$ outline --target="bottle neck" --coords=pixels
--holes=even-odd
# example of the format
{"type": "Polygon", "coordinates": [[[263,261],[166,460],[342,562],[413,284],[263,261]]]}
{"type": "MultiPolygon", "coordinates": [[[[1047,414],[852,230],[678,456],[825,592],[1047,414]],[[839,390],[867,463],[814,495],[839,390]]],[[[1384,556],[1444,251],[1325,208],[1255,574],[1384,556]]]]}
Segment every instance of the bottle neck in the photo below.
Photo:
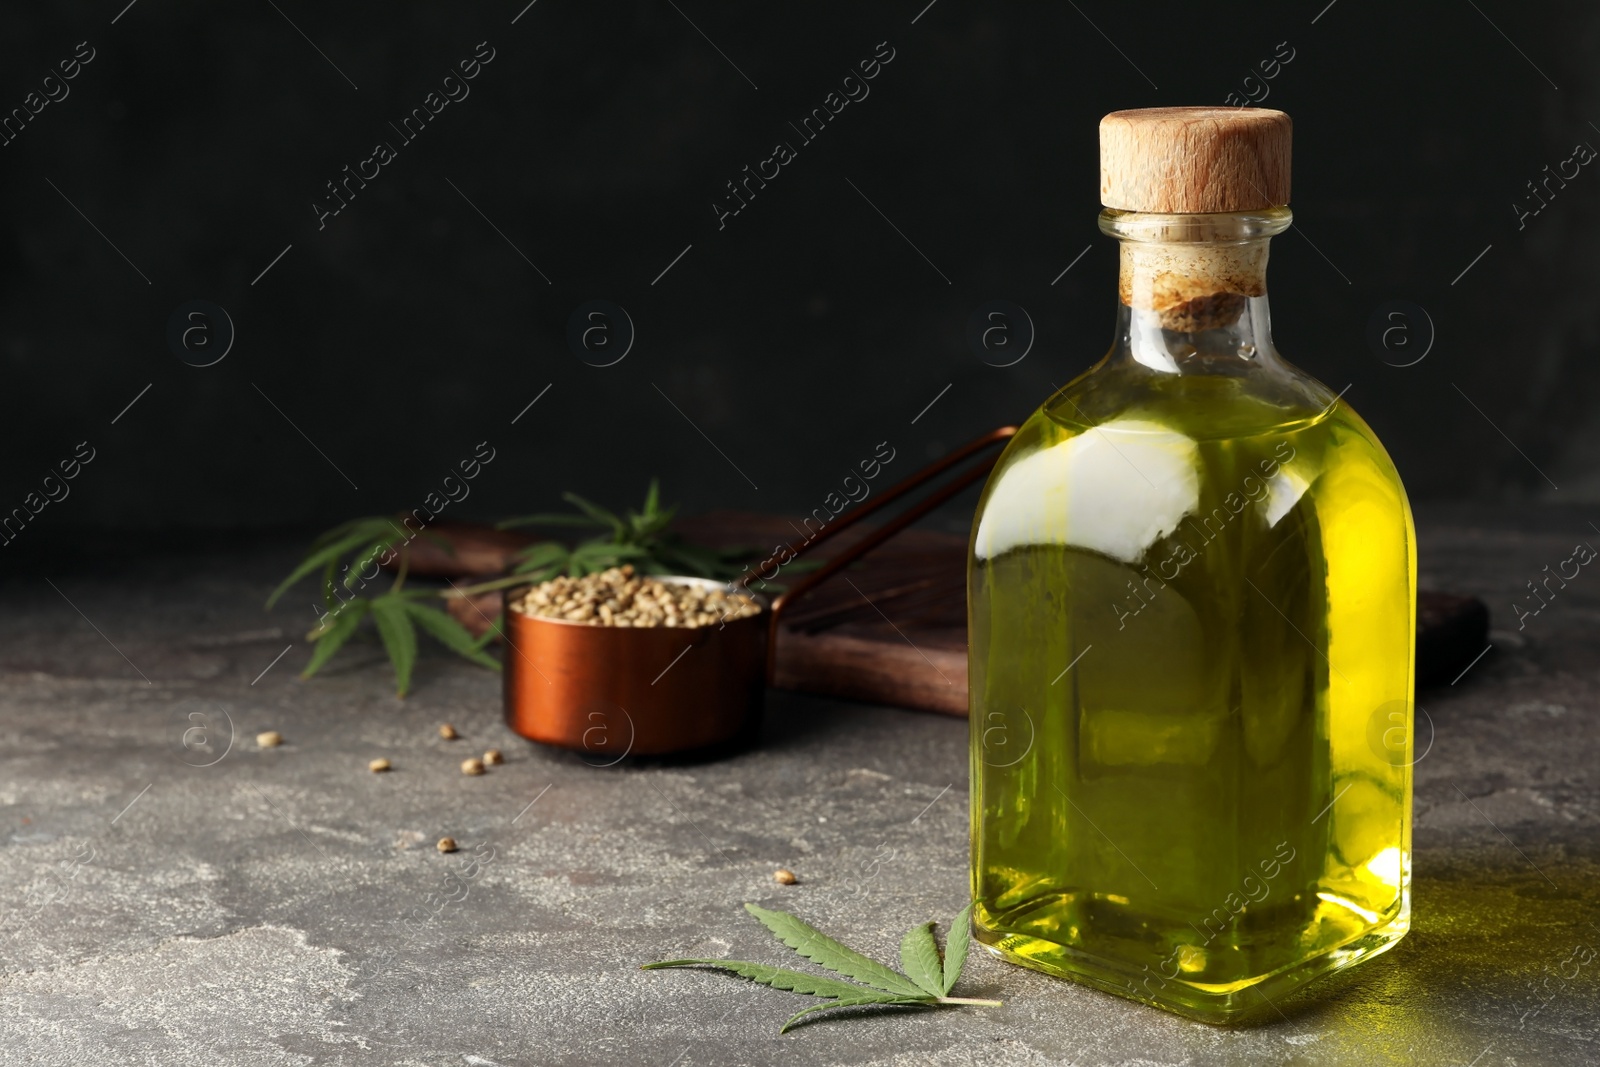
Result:
{"type": "Polygon", "coordinates": [[[1293,218],[1287,207],[1248,212],[1216,214],[1161,214],[1105,210],[1100,217],[1101,230],[1121,241],[1118,341],[1110,357],[1114,360],[1131,360],[1160,373],[1237,373],[1247,366],[1266,366],[1279,362],[1271,338],[1265,276],[1270,238],[1286,230],[1293,218]]]}

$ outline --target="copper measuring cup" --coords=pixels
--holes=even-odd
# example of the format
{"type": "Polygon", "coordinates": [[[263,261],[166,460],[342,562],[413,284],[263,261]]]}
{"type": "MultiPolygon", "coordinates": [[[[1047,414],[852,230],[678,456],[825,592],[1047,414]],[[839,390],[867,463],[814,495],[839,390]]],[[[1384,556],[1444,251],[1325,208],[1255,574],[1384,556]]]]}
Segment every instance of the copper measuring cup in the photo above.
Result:
{"type": "MultiPolygon", "coordinates": [[[[614,627],[522,614],[509,606],[527,587],[508,588],[504,594],[504,698],[506,723],[514,732],[537,742],[584,752],[606,766],[628,755],[662,755],[741,746],[756,739],[766,690],[775,676],[777,638],[785,609],[810,590],[988,474],[993,457],[965,473],[798,580],[771,604],[759,614],[705,627],[614,627]]],[[[888,488],[875,500],[846,513],[797,546],[785,545],[747,572],[741,583],[770,573],[914,489],[1012,436],[1016,428],[1005,426],[975,440],[888,488]]],[[[720,587],[721,583],[694,577],[663,577],[664,581],[720,587]]]]}

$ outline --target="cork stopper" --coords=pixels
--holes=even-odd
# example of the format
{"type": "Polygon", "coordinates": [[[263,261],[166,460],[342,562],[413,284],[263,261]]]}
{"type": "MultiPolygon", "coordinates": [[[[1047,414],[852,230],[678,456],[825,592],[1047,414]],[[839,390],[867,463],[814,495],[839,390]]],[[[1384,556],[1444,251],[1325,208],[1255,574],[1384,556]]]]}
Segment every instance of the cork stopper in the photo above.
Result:
{"type": "Polygon", "coordinates": [[[1108,208],[1141,212],[1180,214],[1238,212],[1285,206],[1289,203],[1291,120],[1285,113],[1265,108],[1174,107],[1118,111],[1107,115],[1100,122],[1101,176],[1101,203],[1108,208]]]}

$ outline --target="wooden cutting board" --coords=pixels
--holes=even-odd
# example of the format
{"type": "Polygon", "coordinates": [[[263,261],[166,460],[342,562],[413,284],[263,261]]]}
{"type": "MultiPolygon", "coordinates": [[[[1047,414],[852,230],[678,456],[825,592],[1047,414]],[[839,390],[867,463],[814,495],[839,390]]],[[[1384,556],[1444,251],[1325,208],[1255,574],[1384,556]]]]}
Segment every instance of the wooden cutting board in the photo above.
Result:
{"type": "MultiPolygon", "coordinates": [[[[912,528],[905,531],[812,591],[788,609],[777,644],[776,684],[780,688],[963,716],[967,715],[966,594],[966,539],[959,535],[912,528]]],[[[1475,598],[1426,591],[1419,593],[1417,678],[1419,687],[1451,679],[1485,648],[1488,625],[1488,608],[1475,598]]],[[[801,541],[800,532],[784,517],[721,511],[679,521],[675,528],[691,539],[715,547],[750,547],[757,558],[772,554],[777,545],[801,541]]],[[[459,547],[455,558],[440,550],[425,558],[413,557],[413,573],[468,574],[484,574],[500,573],[509,552],[532,538],[463,524],[435,528],[459,547]]],[[[815,550],[815,558],[824,559],[871,532],[867,528],[847,530],[815,550]]],[[[483,616],[468,607],[457,616],[481,631],[483,616]]],[[[482,605],[491,618],[497,607],[489,603],[482,605]]]]}
{"type": "MultiPolygon", "coordinates": [[[[819,586],[788,608],[777,643],[776,685],[780,688],[965,716],[967,712],[967,667],[965,595],[966,541],[960,536],[910,528],[819,586]]],[[[764,557],[780,544],[802,540],[788,520],[780,517],[734,512],[716,512],[677,523],[684,536],[717,547],[752,545],[764,557]]],[[[870,527],[847,530],[818,548],[810,558],[824,560],[870,533],[870,527]]]]}

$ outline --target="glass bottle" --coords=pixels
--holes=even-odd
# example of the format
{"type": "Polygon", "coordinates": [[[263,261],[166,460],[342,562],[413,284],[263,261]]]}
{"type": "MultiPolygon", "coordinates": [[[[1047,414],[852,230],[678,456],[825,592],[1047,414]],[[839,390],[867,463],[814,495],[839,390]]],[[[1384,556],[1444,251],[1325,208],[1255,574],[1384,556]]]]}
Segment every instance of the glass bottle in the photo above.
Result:
{"type": "Polygon", "coordinates": [[[1288,229],[1288,116],[1258,109],[1161,109],[1110,114],[1102,123],[1102,231],[1122,242],[1117,337],[1105,358],[1056,393],[1022,425],[991,473],[976,514],[968,559],[974,935],[1003,958],[1207,1021],[1226,1022],[1261,1013],[1306,981],[1385,951],[1408,930],[1416,558],[1410,507],[1394,466],[1370,429],[1337,394],[1280,358],[1271,338],[1264,276],[1269,238],[1288,229]]]}

